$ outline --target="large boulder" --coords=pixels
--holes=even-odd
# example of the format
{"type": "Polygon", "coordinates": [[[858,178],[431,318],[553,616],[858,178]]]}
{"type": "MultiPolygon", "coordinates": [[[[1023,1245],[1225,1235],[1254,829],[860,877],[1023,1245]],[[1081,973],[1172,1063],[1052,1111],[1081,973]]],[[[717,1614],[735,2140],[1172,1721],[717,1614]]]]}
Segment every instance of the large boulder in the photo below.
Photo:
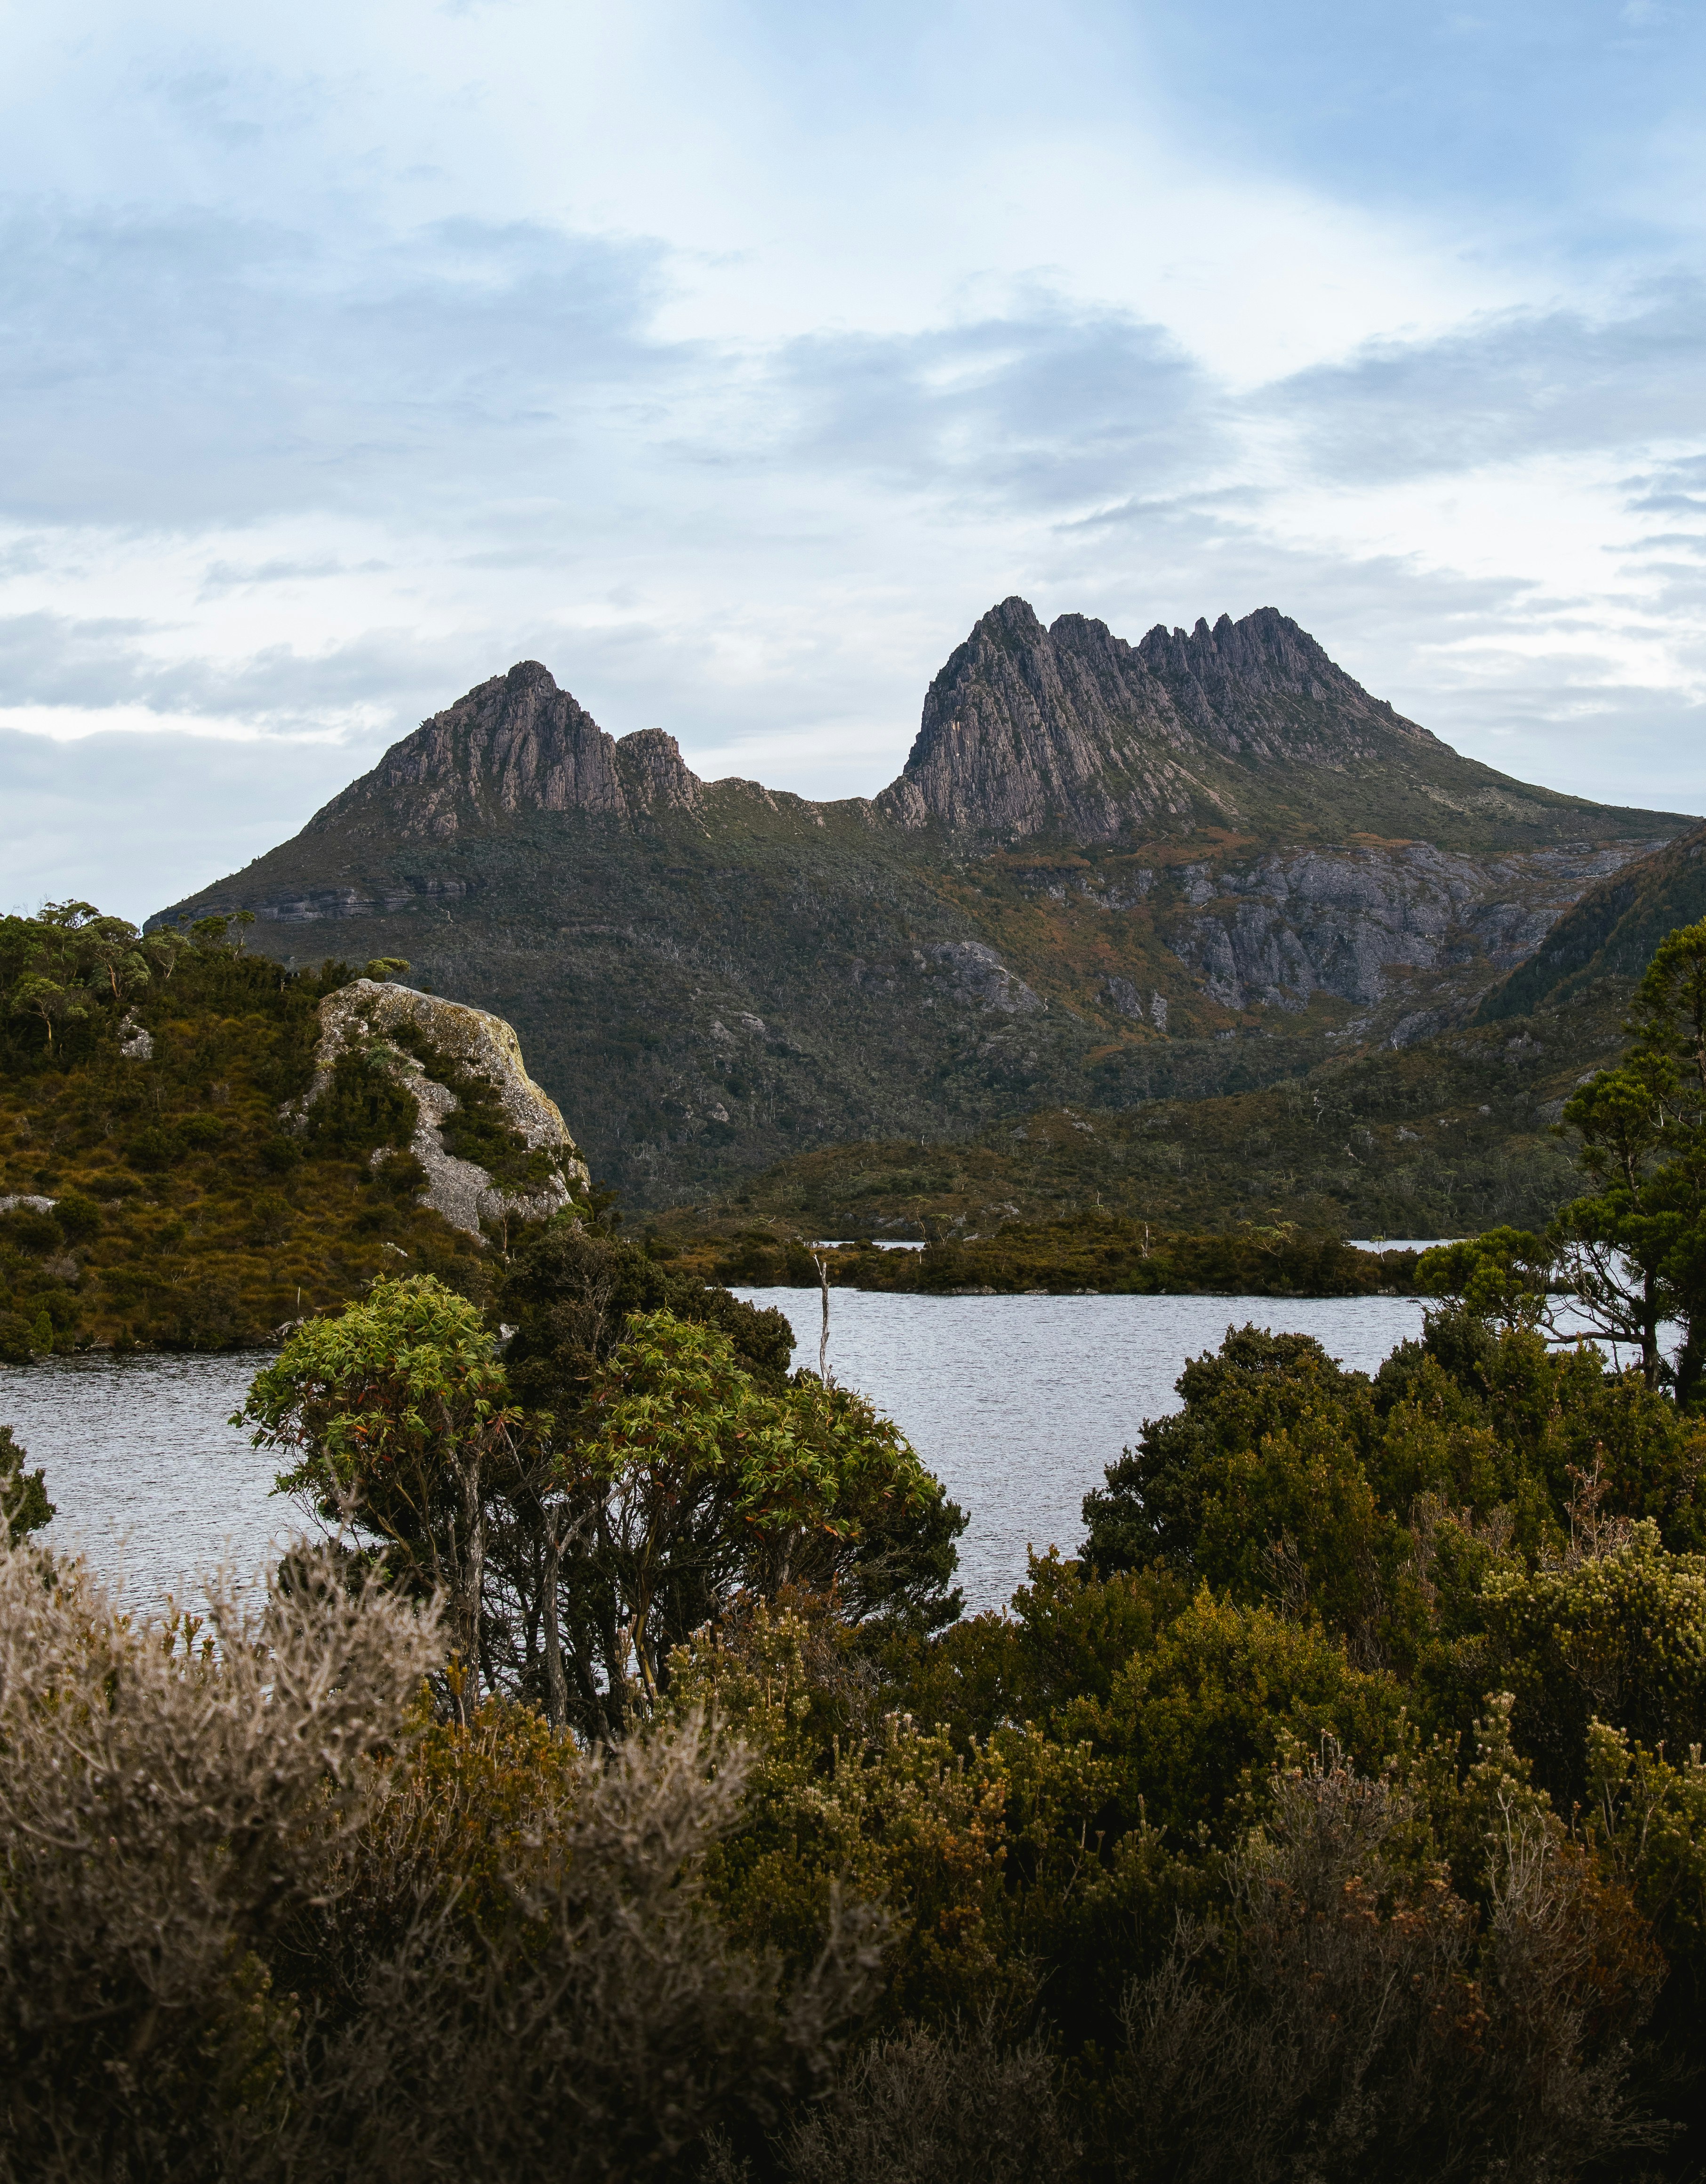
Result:
{"type": "Polygon", "coordinates": [[[310,1087],[287,1111],[298,1127],[305,1127],[309,1110],[329,1088],[339,1056],[355,1050],[378,1056],[415,1100],[419,1120],[410,1147],[429,1178],[419,1201],[460,1228],[478,1236],[482,1219],[544,1217],[566,1207],[589,1186],[589,1172],[556,1104],[527,1073],[516,1034],[508,1022],[491,1013],[397,983],[364,977],[325,997],[318,1011],[321,1028],[310,1087]],[[405,1029],[413,1032],[443,1059],[446,1074],[482,1079],[494,1092],[508,1127],[528,1151],[548,1156],[544,1172],[526,1192],[501,1185],[484,1167],[446,1149],[443,1126],[460,1105],[457,1093],[433,1074],[432,1068],[393,1041],[405,1029]]]}

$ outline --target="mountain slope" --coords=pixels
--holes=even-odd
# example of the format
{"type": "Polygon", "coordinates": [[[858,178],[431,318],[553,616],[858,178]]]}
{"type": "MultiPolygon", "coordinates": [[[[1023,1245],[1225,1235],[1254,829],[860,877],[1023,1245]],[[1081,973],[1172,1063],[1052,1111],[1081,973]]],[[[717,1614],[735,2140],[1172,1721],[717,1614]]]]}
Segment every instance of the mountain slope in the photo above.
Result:
{"type": "Polygon", "coordinates": [[[612,738],[535,662],[482,684],[403,740],[282,848],[165,915],[254,910],[254,944],[292,966],[336,956],[407,958],[415,980],[506,1017],[604,1179],[647,1205],[674,1204],[806,1149],[850,1139],[961,1137],[1025,1108],[1084,1100],[1101,1107],[1258,1088],[1369,1041],[1409,1042],[1464,1016],[1586,889],[1686,824],[1530,790],[1460,757],[1359,689],[1301,630],[1273,611],[1123,644],[1100,624],[1067,616],[1045,632],[1021,600],[986,615],[934,682],[907,769],[879,798],[817,804],[743,781],[700,782],[659,731],[612,738]]]}
{"type": "MultiPolygon", "coordinates": [[[[1622,1051],[1626,984],[1608,981],[1525,1019],[1455,1029],[1413,1046],[1335,1056],[1302,1077],[1238,1095],[1148,1104],[1114,1113],[1084,1106],[1034,1111],[952,1144],[855,1143],[800,1155],[750,1178],[722,1206],[666,1210],[652,1225],[666,1243],[722,1254],[795,1238],[987,1238],[1011,1223],[1113,1217],[1196,1232],[1263,1232],[1289,1223],[1302,1233],[1421,1237],[1461,1235],[1503,1223],[1539,1228],[1584,1187],[1572,1140],[1553,1130],[1582,1072],[1611,1065],[1622,1051]]],[[[809,1283],[807,1260],[793,1270],[809,1283]]]]}
{"type": "Polygon", "coordinates": [[[1590,888],[1548,932],[1537,950],[1486,995],[1477,1011],[1476,1022],[1490,1022],[1527,1013],[1538,1006],[1559,1005],[1603,978],[1637,978],[1667,933],[1706,916],[1706,826],[1696,827],[1590,888]]]}

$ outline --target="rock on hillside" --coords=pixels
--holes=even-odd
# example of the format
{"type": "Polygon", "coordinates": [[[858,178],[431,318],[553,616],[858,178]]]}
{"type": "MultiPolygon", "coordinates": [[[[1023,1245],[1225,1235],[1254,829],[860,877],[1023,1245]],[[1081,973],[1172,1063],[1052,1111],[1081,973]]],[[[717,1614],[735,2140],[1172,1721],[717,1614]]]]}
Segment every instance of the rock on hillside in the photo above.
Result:
{"type": "Polygon", "coordinates": [[[326,996],[319,1005],[320,1033],[311,1084],[287,1110],[295,1126],[305,1128],[310,1111],[332,1087],[340,1059],[360,1056],[379,1063],[415,1100],[418,1119],[410,1148],[428,1178],[417,1202],[477,1237],[482,1218],[549,1217],[588,1188],[588,1171],[556,1105],[527,1072],[516,1034],[506,1022],[483,1011],[387,982],[362,978],[326,996]],[[535,1158],[527,1189],[498,1181],[488,1167],[449,1149],[445,1141],[451,1119],[479,1100],[482,1089],[494,1099],[503,1124],[535,1158]],[[412,1052],[394,1043],[401,1034],[425,1052],[412,1052]]]}

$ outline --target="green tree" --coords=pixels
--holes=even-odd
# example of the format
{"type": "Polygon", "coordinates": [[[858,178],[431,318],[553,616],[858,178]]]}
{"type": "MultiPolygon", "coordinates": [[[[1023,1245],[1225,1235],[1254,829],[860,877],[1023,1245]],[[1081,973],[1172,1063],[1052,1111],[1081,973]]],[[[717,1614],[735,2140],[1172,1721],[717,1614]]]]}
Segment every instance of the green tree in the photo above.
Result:
{"type": "Polygon", "coordinates": [[[583,1699],[596,1694],[611,1730],[654,1709],[668,1680],[670,1652],[745,1591],[767,1596],[789,1585],[831,1589],[855,1566],[865,1532],[892,1513],[940,1502],[941,1490],[895,1427],[860,1396],[803,1375],[772,1393],[739,1366],[730,1336],[717,1328],[662,1312],[631,1316],[619,1343],[592,1382],[571,1436],[560,1436],[556,1469],[574,1518],[574,1557],[566,1580],[578,1608],[569,1644],[583,1699]]]}
{"type": "MultiPolygon", "coordinates": [[[[595,1201],[537,1228],[521,1242],[507,1268],[496,1310],[516,1328],[504,1361],[515,1398],[554,1421],[532,1467],[507,1480],[491,1531],[489,1641],[508,1687],[594,1736],[620,1730],[643,1683],[622,1635],[631,1615],[614,1518],[618,1501],[638,1485],[625,1465],[609,1464],[612,1360],[633,1329],[663,1314],[677,1326],[714,1332],[727,1347],[725,1362],[708,1375],[752,1419],[780,1405],[787,1430],[827,1451],[850,1441],[874,1455],[861,1479],[881,1485],[894,1468],[904,1490],[862,1492],[858,1469],[832,1457],[838,1500],[835,1521],[789,1528],[733,1520],[727,1505],[728,1476],[701,1474],[668,1551],[669,1574],[653,1604],[656,1646],[666,1675],[668,1648],[741,1588],[834,1588],[839,1613],[852,1626],[924,1634],[958,1615],[954,1541],[965,1519],[888,1425],[846,1390],[822,1390],[813,1374],[789,1375],[793,1332],[779,1311],[754,1308],[721,1288],[665,1266],[616,1234],[595,1201]],[[597,1436],[605,1451],[600,1470],[588,1454],[597,1436]]],[[[715,1434],[704,1416],[692,1431],[715,1434]]]]}
{"type": "Polygon", "coordinates": [[[1491,1676],[1514,1695],[1514,1734],[1554,1798],[1564,1808],[1583,1794],[1590,1723],[1610,1724],[1649,1749],[1680,1755],[1706,1742],[1706,1557],[1666,1553],[1651,1523],[1616,1526],[1592,1544],[1598,1552],[1577,1547],[1564,1567],[1525,1572],[1507,1563],[1490,1572],[1483,1592],[1491,1676]]]}
{"type": "Polygon", "coordinates": [[[1239,1795],[1260,1785],[1290,1743],[1307,1749],[1330,1733],[1372,1774],[1403,1744],[1404,1694],[1396,1677],[1357,1669],[1335,1638],[1261,1607],[1240,1607],[1202,1591],[1151,1649],[1137,1653],[1114,1678],[1106,1702],[1084,1696],[1064,1710],[1062,1736],[1083,1740],[1113,1763],[1115,1809],[1125,1827],[1148,1820],[1188,1842],[1201,1830],[1224,1843],[1237,1829],[1239,1795]]]}
{"type": "Polygon", "coordinates": [[[36,970],[27,970],[13,983],[8,1003],[13,1013],[33,1015],[44,1025],[47,1050],[52,1052],[55,1024],[78,1019],[86,1015],[86,996],[83,990],[36,970]]]}
{"type": "Polygon", "coordinates": [[[1210,1574],[1201,1564],[1206,1507],[1223,1489],[1227,1460],[1246,1458],[1269,1435],[1291,1434],[1324,1421],[1326,1432],[1353,1450],[1362,1445],[1373,1427],[1373,1409],[1366,1376],[1343,1371],[1312,1336],[1268,1332],[1249,1324],[1228,1332],[1219,1351],[1190,1361],[1176,1384],[1184,1403],[1177,1413],[1146,1422],[1138,1446],[1107,1468],[1107,1485],[1084,1497],[1085,1559],[1101,1573],[1163,1565],[1190,1580],[1210,1574]]]}
{"type": "Polygon", "coordinates": [[[488,1473],[529,1427],[514,1404],[477,1307],[429,1275],[375,1283],[365,1298],[340,1314],[308,1322],[255,1380],[233,1424],[251,1425],[254,1446],[289,1451],[296,1460],[278,1477],[279,1490],[302,1497],[324,1521],[351,1525],[382,1547],[391,1576],[415,1592],[446,1597],[457,1656],[452,1677],[460,1711],[466,1716],[480,1691],[488,1473]]]}
{"type": "Polygon", "coordinates": [[[1563,1126],[1581,1133],[1580,1162],[1595,1188],[1564,1210],[1555,1226],[1564,1272],[1596,1332],[1635,1350],[1648,1385],[1657,1384],[1665,1370],[1659,1331],[1665,1318],[1681,1318],[1686,1334],[1675,1369],[1678,1396],[1685,1404],[1693,1397],[1706,1363],[1706,921],[1670,933],[1655,953],[1636,992],[1627,1028],[1633,1043],[1621,1064],[1581,1085],[1564,1109],[1563,1126]]]}
{"type": "Polygon", "coordinates": [[[1532,1233],[1503,1225],[1473,1238],[1423,1251],[1417,1266],[1417,1284],[1424,1294],[1452,1298],[1477,1317],[1508,1327],[1536,1325],[1547,1312],[1555,1246],[1532,1233]]]}
{"type": "Polygon", "coordinates": [[[55,1506],[47,1500],[42,1468],[27,1474],[23,1468],[27,1451],[16,1441],[12,1428],[0,1424],[0,1520],[3,1520],[8,1543],[14,1547],[28,1535],[46,1527],[55,1515],[55,1506]]]}

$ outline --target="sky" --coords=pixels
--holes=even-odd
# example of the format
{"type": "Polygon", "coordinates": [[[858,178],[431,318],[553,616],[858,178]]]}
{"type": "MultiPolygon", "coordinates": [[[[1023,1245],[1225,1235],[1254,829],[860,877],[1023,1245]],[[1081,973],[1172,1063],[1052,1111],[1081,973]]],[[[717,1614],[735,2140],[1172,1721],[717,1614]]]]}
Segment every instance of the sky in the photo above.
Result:
{"type": "Polygon", "coordinates": [[[875,793],[904,762],[928,682],[979,615],[1005,596],[1101,617],[1120,635],[1275,605],[1397,710],[1507,772],[1608,801],[1706,811],[1706,138],[1695,124],[1706,75],[1706,8],[1654,0],[1519,0],[1474,9],[1412,0],[1157,0],[1157,4],[641,0],[312,0],[251,10],[199,0],[0,2],[0,911],[76,894],[137,919],[272,847],[416,722],[520,658],[540,659],[611,733],[663,727],[696,768],[822,796],[875,793]]]}

